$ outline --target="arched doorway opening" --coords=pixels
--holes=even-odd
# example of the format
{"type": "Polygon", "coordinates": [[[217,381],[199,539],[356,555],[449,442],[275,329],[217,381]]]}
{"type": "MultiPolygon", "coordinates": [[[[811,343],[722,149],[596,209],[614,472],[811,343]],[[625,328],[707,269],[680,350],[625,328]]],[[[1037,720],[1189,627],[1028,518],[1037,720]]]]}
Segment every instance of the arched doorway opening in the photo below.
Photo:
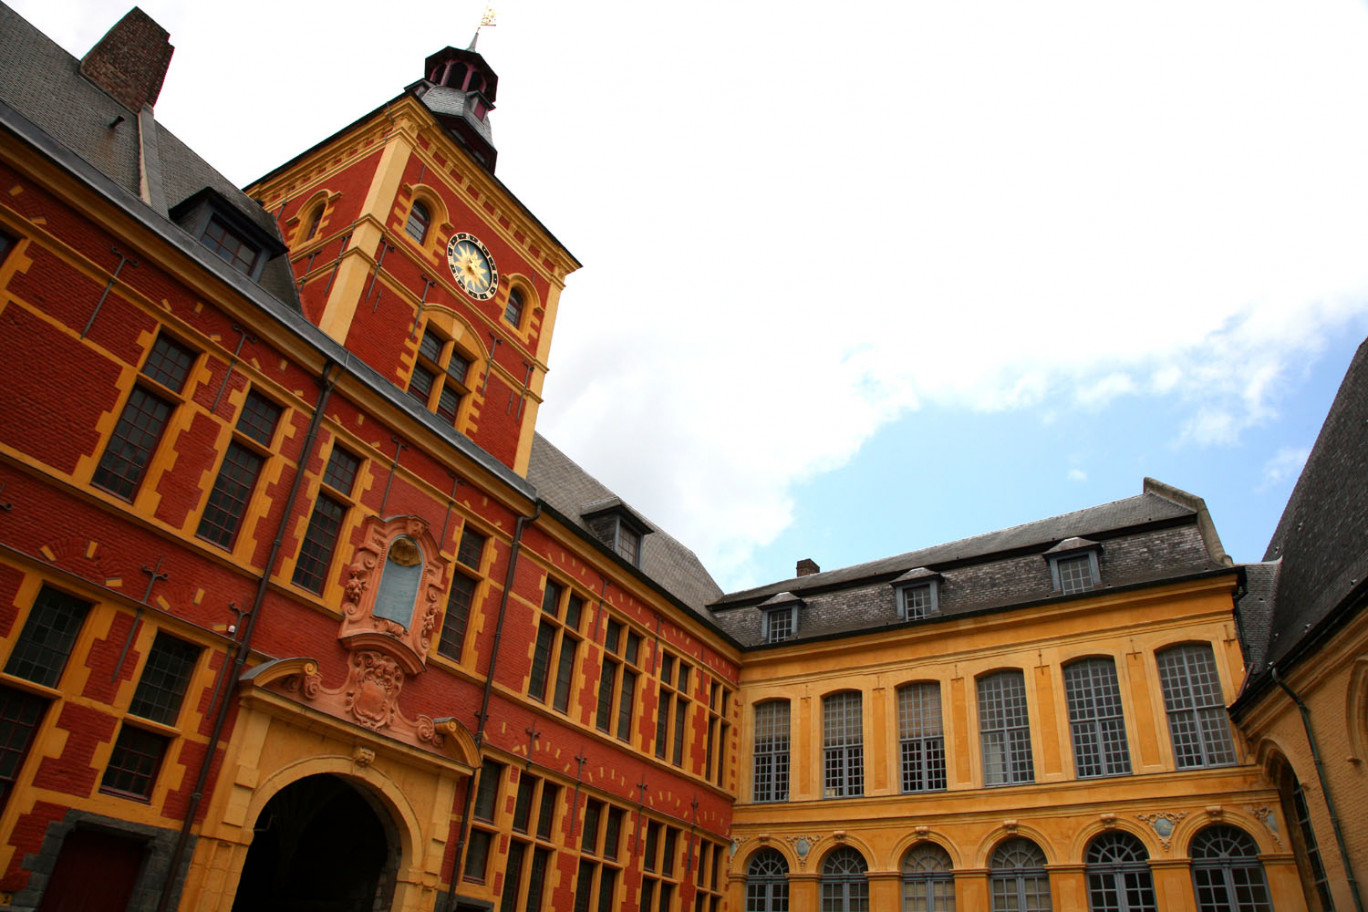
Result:
{"type": "Polygon", "coordinates": [[[399,842],[392,819],[369,792],[335,775],[314,775],[291,784],[272,797],[258,817],[233,906],[233,912],[368,912],[390,908],[399,860],[399,842]]]}

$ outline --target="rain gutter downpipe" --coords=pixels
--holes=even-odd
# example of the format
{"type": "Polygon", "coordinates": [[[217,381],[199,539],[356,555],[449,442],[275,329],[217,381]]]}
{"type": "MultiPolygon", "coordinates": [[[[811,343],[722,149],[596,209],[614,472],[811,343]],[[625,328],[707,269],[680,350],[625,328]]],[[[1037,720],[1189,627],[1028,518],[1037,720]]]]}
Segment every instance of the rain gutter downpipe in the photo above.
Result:
{"type": "Polygon", "coordinates": [[[293,513],[326,407],[337,379],[332,370],[339,365],[327,359],[320,377],[321,390],[300,453],[298,465],[270,552],[258,581],[256,592],[251,609],[247,612],[245,628],[240,642],[236,644],[232,665],[227,677],[228,686],[219,704],[212,731],[168,866],[156,911],[166,912],[171,902],[173,887],[203,795],[208,776],[221,741],[239,676],[250,654],[250,646],[274,568],[281,550],[287,525],[293,513]]]}
{"type": "MultiPolygon", "coordinates": [[[[544,505],[538,501],[532,514],[517,517],[492,646],[490,661],[484,686],[481,705],[477,718],[477,728],[474,739],[477,752],[482,748],[509,598],[513,585],[521,549],[521,542],[525,529],[540,517],[544,505]]],[[[477,784],[477,776],[482,776],[482,769],[473,770],[467,785],[460,827],[449,880],[450,885],[446,909],[451,912],[457,900],[464,852],[470,829],[470,821],[477,784]]],[[[531,758],[531,748],[529,744],[529,761],[531,758]]]]}
{"type": "Polygon", "coordinates": [[[1313,733],[1310,710],[1298,694],[1292,690],[1279,674],[1276,665],[1270,665],[1271,678],[1289,697],[1295,704],[1299,711],[1323,796],[1328,812],[1342,863],[1356,910],[1364,912],[1364,905],[1352,867],[1340,822],[1335,807],[1316,738],[1313,733]]]}

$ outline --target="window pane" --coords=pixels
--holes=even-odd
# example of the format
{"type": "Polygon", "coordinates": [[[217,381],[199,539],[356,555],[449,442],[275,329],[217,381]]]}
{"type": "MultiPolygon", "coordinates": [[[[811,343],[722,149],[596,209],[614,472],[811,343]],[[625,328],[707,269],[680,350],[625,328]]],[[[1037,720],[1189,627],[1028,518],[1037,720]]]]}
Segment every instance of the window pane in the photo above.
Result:
{"type": "Polygon", "coordinates": [[[88,603],[56,590],[43,586],[36,598],[19,638],[12,651],[4,670],[8,674],[49,687],[57,685],[90,607],[88,603]]]}
{"type": "Polygon", "coordinates": [[[756,705],[753,794],[754,801],[786,801],[788,797],[790,707],[788,701],[773,701],[756,705]]]}
{"type": "Polygon", "coordinates": [[[348,496],[352,493],[354,483],[360,464],[359,458],[354,456],[341,447],[335,446],[332,450],[322,478],[323,483],[348,496]]]}
{"type": "Polygon", "coordinates": [[[1078,777],[1107,776],[1129,774],[1131,770],[1118,681],[1113,660],[1106,658],[1094,658],[1072,663],[1064,669],[1065,684],[1074,749],[1076,770],[1078,777]]]}
{"type": "Polygon", "coordinates": [[[823,696],[824,768],[824,797],[847,797],[863,795],[862,695],[856,692],[845,692],[823,696]]]}
{"type": "Polygon", "coordinates": [[[92,484],[126,500],[131,500],[141,481],[148,462],[157,445],[172,408],[170,403],[152,394],[140,386],[135,386],[112,434],[107,448],[92,478],[92,484]]]}
{"type": "Polygon", "coordinates": [[[437,649],[439,655],[458,661],[461,657],[475,589],[475,582],[467,577],[454,573],[446,611],[443,618],[441,633],[437,649]]]}
{"type": "Polygon", "coordinates": [[[197,530],[197,535],[221,547],[231,549],[264,461],[261,456],[238,443],[229,444],[197,530]]]}
{"type": "Polygon", "coordinates": [[[0,807],[2,809],[22,770],[27,753],[45,713],[48,701],[40,697],[0,685],[0,807]]]}
{"type": "Polygon", "coordinates": [[[237,430],[256,442],[266,447],[270,446],[276,426],[282,413],[282,409],[274,403],[253,392],[248,394],[237,424],[237,430]]]}
{"type": "Polygon", "coordinates": [[[102,780],[101,789],[129,796],[144,798],[150,797],[157,774],[169,741],[166,737],[139,729],[125,724],[121,730],[102,780]]]}
{"type": "Polygon", "coordinates": [[[161,334],[156,340],[141,371],[143,374],[177,393],[182,392],[186,378],[195,358],[195,353],[166,336],[161,334]]]}
{"type": "Polygon", "coordinates": [[[1019,671],[1004,671],[981,678],[978,682],[978,699],[985,786],[1006,785],[1034,782],[1033,761],[1023,673],[1019,671]]]}
{"type": "Polygon", "coordinates": [[[200,648],[160,632],[156,636],[129,709],[130,713],[167,725],[175,725],[192,674],[200,656],[200,648]]]}
{"type": "Polygon", "coordinates": [[[1224,765],[1236,762],[1233,741],[1211,647],[1205,644],[1188,644],[1162,651],[1157,657],[1176,763],[1179,768],[1224,765]]]}
{"type": "Polygon", "coordinates": [[[316,502],[294,572],[293,583],[316,593],[321,593],[346,510],[342,504],[324,495],[320,495],[316,502]]]}
{"type": "Polygon", "coordinates": [[[903,790],[908,792],[946,789],[946,773],[939,684],[929,682],[906,685],[898,689],[899,723],[903,790]]]}

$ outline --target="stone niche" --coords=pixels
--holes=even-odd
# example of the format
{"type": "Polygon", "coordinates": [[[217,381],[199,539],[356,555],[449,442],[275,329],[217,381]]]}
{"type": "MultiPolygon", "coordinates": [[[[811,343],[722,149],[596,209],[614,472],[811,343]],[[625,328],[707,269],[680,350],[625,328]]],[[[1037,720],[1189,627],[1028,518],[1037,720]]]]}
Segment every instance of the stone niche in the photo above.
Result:
{"type": "Polygon", "coordinates": [[[438,546],[424,520],[413,515],[385,519],[370,517],[363,526],[363,539],[348,569],[339,639],[351,653],[376,653],[392,659],[407,676],[424,671],[432,633],[440,621],[440,599],[446,574],[438,546]]]}

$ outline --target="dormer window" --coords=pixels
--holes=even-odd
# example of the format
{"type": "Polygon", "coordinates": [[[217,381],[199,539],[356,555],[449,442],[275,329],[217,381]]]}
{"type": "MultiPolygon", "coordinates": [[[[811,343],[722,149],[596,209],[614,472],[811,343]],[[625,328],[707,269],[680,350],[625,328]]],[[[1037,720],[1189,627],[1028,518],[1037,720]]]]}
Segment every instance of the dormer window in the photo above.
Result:
{"type": "Polygon", "coordinates": [[[909,621],[922,619],[940,613],[938,603],[940,575],[923,567],[911,570],[903,574],[891,583],[896,594],[898,616],[900,620],[909,621]]]}
{"type": "Polygon", "coordinates": [[[762,612],[762,638],[765,643],[780,643],[793,638],[798,630],[798,609],[804,603],[789,592],[782,592],[763,603],[759,606],[762,612]]]}
{"type": "Polygon", "coordinates": [[[1098,556],[1101,547],[1095,542],[1076,537],[1065,540],[1046,552],[1046,557],[1050,564],[1053,588],[1065,596],[1091,590],[1100,585],[1100,574],[1098,556]]]}
{"type": "Polygon", "coordinates": [[[241,209],[217,191],[205,188],[170,209],[171,218],[201,244],[233,269],[253,280],[258,280],[267,261],[285,252],[285,244],[255,221],[250,213],[241,209]]]}
{"type": "Polygon", "coordinates": [[[634,567],[641,567],[643,537],[651,531],[648,524],[625,506],[619,499],[613,498],[587,506],[581,515],[597,538],[634,567]]]}

